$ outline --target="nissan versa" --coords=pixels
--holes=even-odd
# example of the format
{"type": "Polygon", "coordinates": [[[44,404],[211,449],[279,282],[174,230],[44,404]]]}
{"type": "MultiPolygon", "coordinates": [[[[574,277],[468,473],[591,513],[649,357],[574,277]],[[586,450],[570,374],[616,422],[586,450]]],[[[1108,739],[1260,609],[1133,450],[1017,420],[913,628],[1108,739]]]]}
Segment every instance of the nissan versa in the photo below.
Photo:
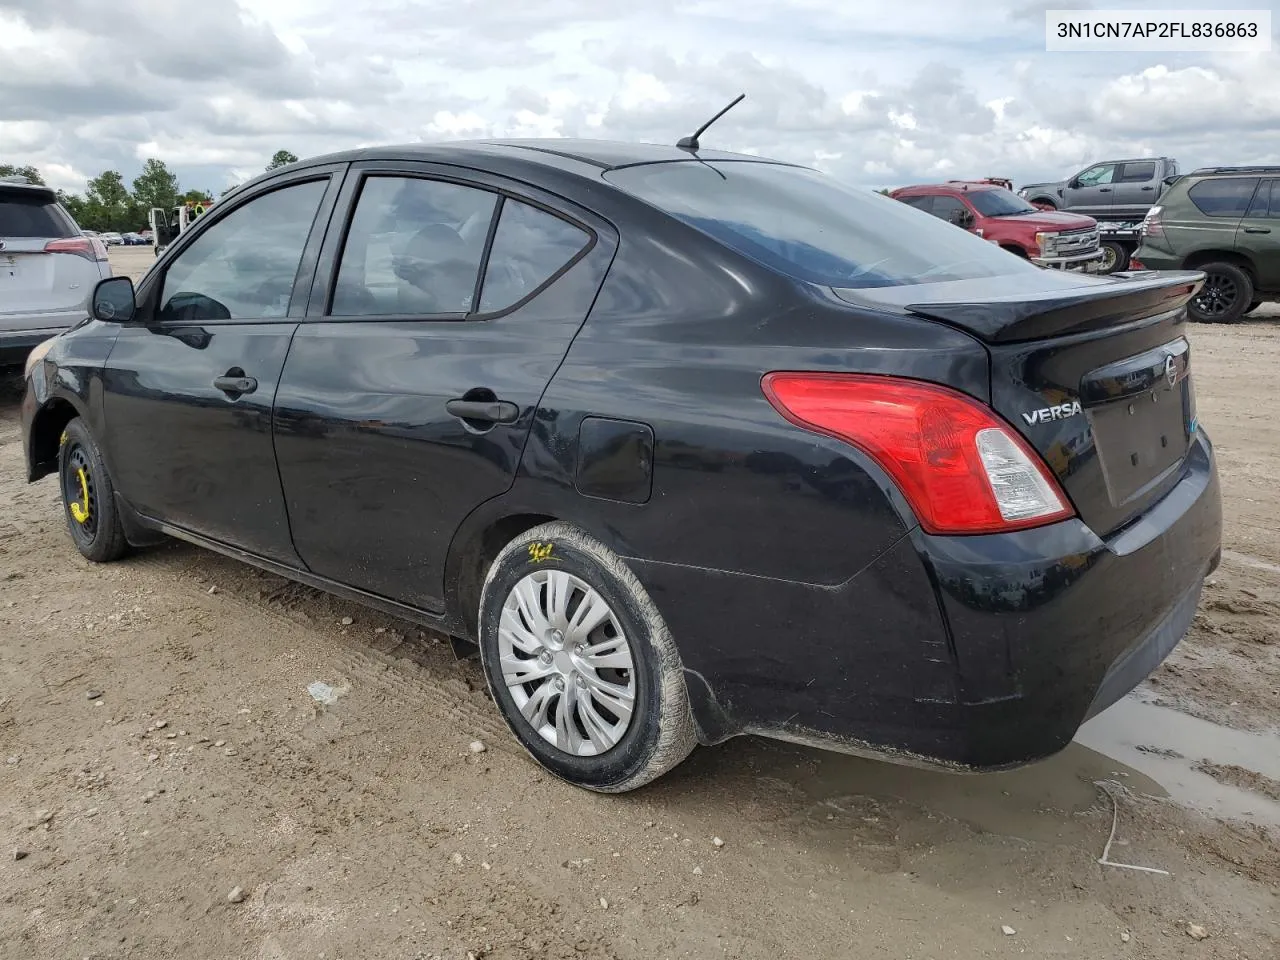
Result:
{"type": "Polygon", "coordinates": [[[1211,445],[1195,418],[1186,305],[1204,280],[1196,271],[1094,277],[1041,269],[924,212],[796,165],[699,149],[552,139],[366,149],[292,164],[241,187],[175,240],[136,287],[123,276],[98,283],[89,319],[36,349],[29,361],[22,419],[29,480],[57,474],[73,543],[96,562],[172,535],[477,643],[494,701],[522,745],[553,774],[594,791],[627,791],[671,769],[695,747],[750,732],[953,769],[999,769],[1038,760],[1066,746],[1081,723],[1140,683],[1183,636],[1220,549],[1220,494],[1211,445]]]}

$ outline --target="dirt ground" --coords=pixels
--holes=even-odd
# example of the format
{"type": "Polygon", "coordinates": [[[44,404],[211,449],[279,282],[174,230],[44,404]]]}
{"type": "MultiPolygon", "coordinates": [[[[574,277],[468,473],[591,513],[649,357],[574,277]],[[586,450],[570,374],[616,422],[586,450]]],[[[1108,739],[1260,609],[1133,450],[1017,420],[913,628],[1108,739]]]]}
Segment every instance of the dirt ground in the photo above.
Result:
{"type": "MultiPolygon", "coordinates": [[[[625,797],[592,796],[540,774],[501,725],[474,661],[455,662],[447,644],[415,627],[180,544],[100,567],[81,561],[65,531],[54,480],[24,483],[15,378],[0,385],[0,958],[503,958],[861,958],[1114,957],[1277,958],[1280,950],[1280,502],[1280,431],[1265,392],[1280,364],[1280,312],[1270,308],[1236,328],[1192,328],[1200,417],[1219,449],[1227,522],[1225,561],[1208,588],[1191,636],[1142,691],[1087,724],[1078,742],[1047,762],[1007,774],[965,777],[924,772],[750,738],[703,750],[655,785],[625,797]],[[315,703],[306,688],[321,679],[345,692],[330,707],[315,703]],[[1098,863],[1115,822],[1110,860],[1168,871],[1156,874],[1098,863]]],[[[112,251],[118,274],[149,265],[150,251],[112,251]]]]}

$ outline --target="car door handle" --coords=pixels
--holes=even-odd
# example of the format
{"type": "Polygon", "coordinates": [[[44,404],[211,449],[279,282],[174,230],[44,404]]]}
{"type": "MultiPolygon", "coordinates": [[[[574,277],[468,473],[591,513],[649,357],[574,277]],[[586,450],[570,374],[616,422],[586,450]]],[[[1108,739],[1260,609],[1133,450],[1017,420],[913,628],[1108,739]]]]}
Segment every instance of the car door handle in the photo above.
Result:
{"type": "Polygon", "coordinates": [[[1111,188],[1109,187],[1101,187],[1099,192],[1111,192],[1111,188]]]}
{"type": "Polygon", "coordinates": [[[1271,232],[1271,229],[1266,227],[1247,227],[1243,229],[1245,233],[1256,234],[1267,234],[1271,232]]]}
{"type": "Polygon", "coordinates": [[[213,386],[224,393],[240,395],[251,393],[257,389],[258,383],[253,377],[227,375],[218,377],[213,380],[213,386]]]}
{"type": "Polygon", "coordinates": [[[509,401],[452,399],[445,404],[448,413],[463,420],[497,423],[513,423],[519,418],[520,408],[514,403],[509,401]]]}
{"type": "Polygon", "coordinates": [[[1151,191],[1155,188],[1151,185],[1148,185],[1141,188],[1144,191],[1151,191]]]}

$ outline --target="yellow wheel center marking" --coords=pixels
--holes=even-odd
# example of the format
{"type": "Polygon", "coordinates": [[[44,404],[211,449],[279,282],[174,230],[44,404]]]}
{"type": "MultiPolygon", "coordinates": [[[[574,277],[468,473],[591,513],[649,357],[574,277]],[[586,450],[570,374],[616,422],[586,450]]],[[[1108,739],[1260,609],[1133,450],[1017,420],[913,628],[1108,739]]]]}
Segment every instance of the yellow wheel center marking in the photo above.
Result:
{"type": "Polygon", "coordinates": [[[87,522],[90,516],[90,500],[85,469],[82,467],[77,469],[77,476],[79,481],[81,493],[81,500],[74,501],[68,506],[74,519],[82,525],[87,522]]]}

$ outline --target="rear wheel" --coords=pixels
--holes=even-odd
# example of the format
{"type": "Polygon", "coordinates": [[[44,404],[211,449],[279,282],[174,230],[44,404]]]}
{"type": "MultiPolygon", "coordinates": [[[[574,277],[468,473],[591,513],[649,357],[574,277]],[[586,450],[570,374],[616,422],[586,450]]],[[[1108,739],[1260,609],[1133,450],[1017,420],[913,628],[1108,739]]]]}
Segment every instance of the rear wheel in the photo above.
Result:
{"type": "Polygon", "coordinates": [[[114,489],[96,444],[83,420],[76,418],[68,424],[61,437],[59,447],[59,476],[66,518],[73,542],[83,556],[94,562],[110,562],[122,556],[127,551],[127,544],[114,499],[114,489]]]}
{"type": "Polygon", "coordinates": [[[1227,262],[1212,262],[1195,268],[1207,274],[1204,285],[1189,305],[1189,311],[1193,319],[1207,323],[1230,323],[1239,320],[1247,311],[1253,301],[1253,284],[1248,274],[1237,265],[1227,262]]]}
{"type": "Polygon", "coordinates": [[[541,765],[560,778],[589,790],[617,793],[635,789],[665,773],[688,756],[696,741],[682,665],[673,639],[647,592],[622,560],[608,548],[569,523],[555,522],[538,526],[510,542],[495,559],[483,587],[479,613],[481,656],[492,696],[513,734],[541,765]]]}

